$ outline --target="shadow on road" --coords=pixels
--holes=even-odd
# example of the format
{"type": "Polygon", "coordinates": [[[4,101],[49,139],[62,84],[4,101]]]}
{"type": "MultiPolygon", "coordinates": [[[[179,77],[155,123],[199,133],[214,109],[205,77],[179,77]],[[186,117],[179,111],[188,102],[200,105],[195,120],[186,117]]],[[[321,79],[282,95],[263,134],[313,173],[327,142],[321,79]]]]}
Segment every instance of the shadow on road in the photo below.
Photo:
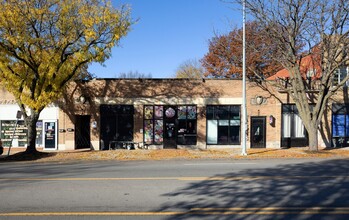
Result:
{"type": "MultiPolygon", "coordinates": [[[[182,210],[214,210],[223,213],[227,211],[227,208],[241,208],[240,210],[248,210],[251,214],[233,215],[217,215],[215,219],[227,220],[230,219],[270,219],[269,215],[252,215],[265,210],[265,207],[288,207],[291,211],[286,214],[280,214],[273,215],[272,219],[285,219],[289,215],[290,219],[320,219],[324,219],[328,215],[326,219],[331,219],[332,211],[334,212],[334,207],[349,207],[349,180],[348,176],[349,164],[349,159],[339,159],[314,162],[285,165],[281,165],[275,168],[246,170],[244,171],[227,173],[215,176],[205,180],[192,183],[186,187],[163,195],[172,198],[180,198],[181,202],[168,202],[161,207],[158,211],[164,212],[173,210],[174,208],[182,210]],[[328,207],[327,212],[320,215],[313,213],[304,215],[308,207],[328,207]]],[[[195,211],[191,214],[187,214],[182,216],[168,216],[168,220],[193,218],[204,219],[202,212],[198,215],[195,211]]],[[[332,215],[338,219],[339,215],[332,215]]]]}

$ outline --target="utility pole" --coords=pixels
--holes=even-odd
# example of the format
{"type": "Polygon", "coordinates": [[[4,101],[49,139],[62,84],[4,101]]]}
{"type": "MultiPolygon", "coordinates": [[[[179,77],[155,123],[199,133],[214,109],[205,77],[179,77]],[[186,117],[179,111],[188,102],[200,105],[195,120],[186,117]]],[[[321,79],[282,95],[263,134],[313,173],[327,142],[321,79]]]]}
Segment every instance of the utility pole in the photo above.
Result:
{"type": "Polygon", "coordinates": [[[247,131],[247,119],[246,100],[246,50],[245,29],[245,22],[246,18],[245,11],[245,0],[243,0],[243,75],[242,97],[242,143],[242,151],[241,155],[247,155],[246,147],[247,131]]]}

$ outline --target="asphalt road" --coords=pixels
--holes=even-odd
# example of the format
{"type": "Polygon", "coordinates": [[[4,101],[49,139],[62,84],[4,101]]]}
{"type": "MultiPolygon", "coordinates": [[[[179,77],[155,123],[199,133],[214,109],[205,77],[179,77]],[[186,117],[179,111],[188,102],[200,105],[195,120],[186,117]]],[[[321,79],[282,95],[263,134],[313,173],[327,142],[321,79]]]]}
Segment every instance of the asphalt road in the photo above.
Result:
{"type": "Polygon", "coordinates": [[[0,219],[127,219],[164,219],[168,220],[187,219],[299,219],[349,219],[349,159],[270,159],[268,160],[207,160],[131,161],[127,162],[107,161],[68,163],[0,163],[0,219]]]}

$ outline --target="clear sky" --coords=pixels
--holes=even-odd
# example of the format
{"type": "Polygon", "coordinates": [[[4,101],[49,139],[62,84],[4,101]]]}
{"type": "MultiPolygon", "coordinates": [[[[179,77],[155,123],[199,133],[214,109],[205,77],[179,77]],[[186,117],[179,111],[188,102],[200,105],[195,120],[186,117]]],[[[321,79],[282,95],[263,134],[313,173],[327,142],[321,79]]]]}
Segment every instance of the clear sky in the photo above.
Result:
{"type": "Polygon", "coordinates": [[[105,62],[105,67],[98,64],[93,64],[89,67],[89,71],[93,73],[99,78],[112,78],[117,77],[119,73],[126,73],[132,71],[146,74],[150,73],[153,78],[169,78],[173,77],[178,66],[187,60],[192,59],[201,59],[208,51],[208,42],[216,33],[221,34],[227,33],[234,27],[242,27],[242,13],[237,4],[229,4],[220,0],[113,0],[113,4],[117,7],[121,4],[125,3],[131,6],[133,19],[139,19],[127,36],[122,39],[119,47],[112,49],[112,57],[105,62]]]}

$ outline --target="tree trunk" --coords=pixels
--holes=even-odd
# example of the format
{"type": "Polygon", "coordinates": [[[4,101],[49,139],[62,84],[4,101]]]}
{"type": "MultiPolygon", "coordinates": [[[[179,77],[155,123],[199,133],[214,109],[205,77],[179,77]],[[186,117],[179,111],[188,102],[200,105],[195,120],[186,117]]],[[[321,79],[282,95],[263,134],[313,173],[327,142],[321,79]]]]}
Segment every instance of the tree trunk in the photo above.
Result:
{"type": "Polygon", "coordinates": [[[317,136],[318,131],[317,127],[312,126],[308,131],[309,139],[309,150],[312,151],[318,151],[318,134],[317,136]]]}
{"type": "Polygon", "coordinates": [[[26,151],[26,153],[28,153],[32,154],[37,152],[36,145],[36,140],[37,132],[36,125],[39,118],[40,112],[31,111],[31,115],[26,118],[25,120],[28,131],[28,145],[26,151]]]}

